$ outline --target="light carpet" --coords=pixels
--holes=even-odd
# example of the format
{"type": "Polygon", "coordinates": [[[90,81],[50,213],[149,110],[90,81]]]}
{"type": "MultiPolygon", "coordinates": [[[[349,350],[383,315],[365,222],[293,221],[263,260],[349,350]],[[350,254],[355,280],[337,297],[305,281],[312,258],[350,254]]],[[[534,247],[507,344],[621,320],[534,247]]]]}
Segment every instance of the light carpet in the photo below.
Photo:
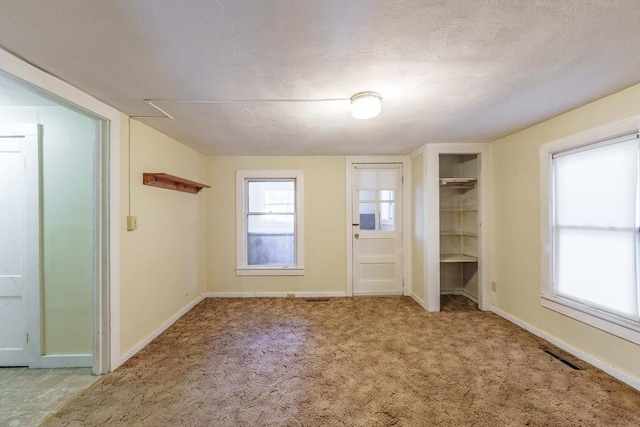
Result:
{"type": "Polygon", "coordinates": [[[443,312],[429,314],[408,297],[365,297],[322,300],[288,299],[205,299],[119,369],[106,376],[47,421],[47,426],[209,426],[640,426],[640,393],[492,313],[481,312],[464,297],[443,297],[443,312]],[[549,347],[583,369],[575,371],[542,351],[549,347]]]}

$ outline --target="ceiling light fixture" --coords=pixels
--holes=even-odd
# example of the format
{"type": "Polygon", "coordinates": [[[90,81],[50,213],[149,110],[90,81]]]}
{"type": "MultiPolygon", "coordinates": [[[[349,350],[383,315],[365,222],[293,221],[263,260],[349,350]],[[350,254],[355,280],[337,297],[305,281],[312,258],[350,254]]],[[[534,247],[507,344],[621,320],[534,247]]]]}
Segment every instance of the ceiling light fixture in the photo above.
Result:
{"type": "Polygon", "coordinates": [[[373,118],[379,115],[381,111],[381,97],[377,92],[361,92],[356,94],[351,97],[351,112],[353,117],[357,119],[368,119],[373,118]]]}

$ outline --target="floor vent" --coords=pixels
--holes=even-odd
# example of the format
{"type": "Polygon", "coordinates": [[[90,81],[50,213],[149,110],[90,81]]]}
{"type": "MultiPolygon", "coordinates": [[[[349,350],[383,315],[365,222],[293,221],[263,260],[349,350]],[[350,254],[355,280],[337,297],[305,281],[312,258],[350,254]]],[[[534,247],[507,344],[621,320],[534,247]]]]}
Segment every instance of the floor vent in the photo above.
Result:
{"type": "Polygon", "coordinates": [[[308,298],[304,300],[307,302],[329,302],[329,298],[308,298]]]}
{"type": "Polygon", "coordinates": [[[560,361],[571,368],[575,370],[581,370],[581,368],[563,358],[555,353],[550,349],[543,349],[543,351],[551,356],[556,359],[560,361]]]}

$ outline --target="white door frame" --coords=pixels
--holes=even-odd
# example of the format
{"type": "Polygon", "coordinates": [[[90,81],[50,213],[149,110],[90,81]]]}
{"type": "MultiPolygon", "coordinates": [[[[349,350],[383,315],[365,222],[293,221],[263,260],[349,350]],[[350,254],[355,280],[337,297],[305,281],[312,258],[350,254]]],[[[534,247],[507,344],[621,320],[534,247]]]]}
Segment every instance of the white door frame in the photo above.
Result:
{"type": "Polygon", "coordinates": [[[402,245],[403,251],[402,260],[402,264],[403,295],[411,295],[411,249],[410,245],[411,239],[411,207],[412,199],[410,189],[410,180],[411,174],[409,157],[404,155],[394,155],[382,156],[373,155],[369,156],[346,156],[346,204],[347,214],[345,232],[346,230],[347,259],[346,292],[347,296],[353,296],[353,242],[352,237],[353,233],[352,226],[354,222],[352,205],[353,201],[352,187],[353,181],[352,177],[353,165],[362,163],[367,164],[380,164],[391,163],[402,164],[402,190],[403,194],[402,211],[402,245]]]}
{"type": "Polygon", "coordinates": [[[121,113],[86,93],[16,57],[0,48],[0,58],[1,70],[22,80],[52,95],[76,106],[81,110],[87,111],[106,122],[103,142],[100,154],[100,169],[99,192],[102,203],[99,221],[100,235],[99,245],[101,255],[94,303],[97,307],[94,316],[99,317],[94,323],[94,353],[93,370],[94,374],[103,374],[113,370],[120,365],[120,210],[120,169],[121,113]]]}
{"type": "Polygon", "coordinates": [[[439,143],[426,145],[423,157],[423,165],[425,173],[425,225],[426,235],[424,251],[425,255],[425,294],[428,311],[440,311],[440,219],[439,212],[440,208],[439,197],[439,164],[440,154],[477,154],[479,159],[479,178],[478,199],[479,219],[480,227],[478,231],[478,256],[480,261],[478,267],[478,305],[481,310],[491,310],[490,265],[490,192],[491,188],[490,161],[490,145],[486,143],[439,143]]]}
{"type": "Polygon", "coordinates": [[[27,240],[28,256],[37,263],[33,271],[28,271],[35,276],[28,282],[27,295],[28,335],[29,333],[28,352],[29,367],[39,367],[42,353],[41,348],[42,341],[41,320],[42,309],[41,302],[41,290],[42,242],[41,238],[42,224],[42,140],[43,130],[41,125],[25,126],[25,137],[35,138],[35,146],[31,149],[36,151],[31,153],[32,159],[27,159],[27,188],[37,188],[36,195],[27,195],[27,224],[32,224],[28,229],[27,240]],[[35,171],[29,170],[35,166],[35,171]]]}
{"type": "MultiPolygon", "coordinates": [[[[99,311],[102,299],[97,284],[104,275],[101,262],[103,251],[100,214],[97,210],[103,205],[105,201],[99,201],[102,195],[101,186],[96,184],[95,193],[92,231],[94,238],[92,246],[96,248],[93,258],[93,280],[91,284],[92,298],[91,302],[93,343],[91,354],[43,354],[42,347],[43,342],[42,327],[43,312],[42,299],[42,262],[43,188],[43,126],[39,124],[9,124],[0,126],[0,136],[20,139],[24,141],[24,148],[26,180],[25,184],[26,196],[26,257],[24,305],[28,339],[26,346],[25,366],[32,368],[92,367],[95,373],[99,373],[103,371],[100,367],[104,362],[100,349],[104,342],[99,340],[104,336],[96,326],[100,323],[99,311]]],[[[99,153],[103,146],[102,121],[96,120],[93,127],[93,135],[95,148],[94,152],[99,153]]],[[[102,166],[102,155],[94,157],[94,174],[96,183],[101,182],[102,166]]]]}

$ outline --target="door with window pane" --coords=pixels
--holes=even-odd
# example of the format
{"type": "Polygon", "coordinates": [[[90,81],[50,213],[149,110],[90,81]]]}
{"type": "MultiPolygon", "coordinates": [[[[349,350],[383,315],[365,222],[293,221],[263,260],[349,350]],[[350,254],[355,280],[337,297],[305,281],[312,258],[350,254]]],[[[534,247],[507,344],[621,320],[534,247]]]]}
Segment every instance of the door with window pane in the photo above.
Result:
{"type": "Polygon", "coordinates": [[[352,171],[353,193],[353,225],[352,229],[353,249],[353,295],[401,295],[403,290],[402,277],[402,164],[355,164],[352,171]]]}

